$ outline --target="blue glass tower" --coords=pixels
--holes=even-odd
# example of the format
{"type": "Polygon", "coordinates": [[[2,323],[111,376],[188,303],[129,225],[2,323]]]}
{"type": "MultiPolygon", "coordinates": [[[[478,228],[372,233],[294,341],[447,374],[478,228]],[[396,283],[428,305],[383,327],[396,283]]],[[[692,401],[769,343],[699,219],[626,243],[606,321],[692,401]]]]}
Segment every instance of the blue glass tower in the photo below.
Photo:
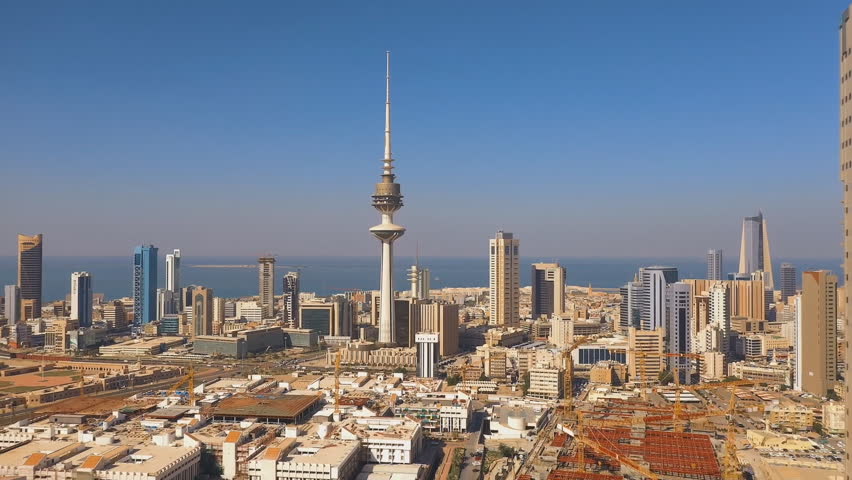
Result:
{"type": "Polygon", "coordinates": [[[133,281],[134,315],[134,325],[139,326],[152,322],[156,319],[157,309],[157,298],[156,294],[157,282],[158,249],[151,245],[142,245],[134,248],[133,281]]]}

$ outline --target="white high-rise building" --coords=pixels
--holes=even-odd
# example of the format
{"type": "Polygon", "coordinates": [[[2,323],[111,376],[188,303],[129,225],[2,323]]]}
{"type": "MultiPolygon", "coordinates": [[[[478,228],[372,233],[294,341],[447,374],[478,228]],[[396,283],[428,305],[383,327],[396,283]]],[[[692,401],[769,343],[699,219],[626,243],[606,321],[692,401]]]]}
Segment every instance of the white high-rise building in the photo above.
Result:
{"type": "Polygon", "coordinates": [[[71,276],[71,309],[70,318],[78,320],[80,327],[89,327],[92,325],[93,303],[93,294],[91,281],[92,277],[88,272],[74,272],[71,276]]]}
{"type": "Polygon", "coordinates": [[[707,280],[723,280],[723,250],[710,249],[707,254],[707,280]]]}
{"type": "Polygon", "coordinates": [[[372,199],[372,205],[381,215],[381,223],[371,228],[370,231],[381,243],[380,307],[379,330],[379,343],[386,344],[393,344],[396,337],[395,330],[395,319],[393,279],[393,243],[404,234],[405,228],[393,223],[393,216],[403,205],[400,185],[396,183],[393,164],[391,137],[390,68],[390,53],[387,52],[386,97],[385,148],[381,181],[375,185],[375,189],[372,199]]]}
{"type": "Polygon", "coordinates": [[[434,333],[423,332],[415,334],[415,341],[417,349],[417,376],[423,378],[435,378],[437,371],[437,364],[440,358],[439,349],[439,333],[434,333]]]}
{"type": "Polygon", "coordinates": [[[794,307],[795,318],[793,332],[793,340],[792,344],[794,348],[794,389],[798,391],[802,391],[803,365],[800,359],[804,347],[800,333],[803,326],[802,295],[798,294],[790,299],[794,307]]]}
{"type": "Polygon", "coordinates": [[[174,252],[166,255],[166,290],[173,292],[178,292],[180,289],[180,272],[181,252],[178,248],[172,251],[174,252]]]}
{"type": "Polygon", "coordinates": [[[666,327],[666,293],[668,285],[678,281],[678,270],[674,267],[652,266],[640,268],[639,277],[641,287],[638,292],[637,299],[639,303],[641,326],[641,330],[654,330],[666,327]]]}
{"type": "Polygon", "coordinates": [[[711,287],[709,293],[709,305],[710,309],[709,316],[709,325],[712,325],[721,332],[724,337],[720,352],[729,354],[730,346],[729,334],[731,326],[730,323],[730,291],[726,285],[722,283],[718,283],[711,287]]]}
{"type": "Polygon", "coordinates": [[[489,270],[489,297],[490,301],[489,314],[489,324],[493,325],[512,326],[518,325],[520,321],[519,305],[520,301],[520,268],[519,239],[514,238],[512,233],[508,232],[498,231],[495,238],[489,240],[490,253],[489,270]]]}
{"type": "Polygon", "coordinates": [[[9,325],[15,324],[21,321],[21,299],[20,290],[17,285],[6,285],[4,289],[5,303],[4,315],[6,318],[9,325]]]}

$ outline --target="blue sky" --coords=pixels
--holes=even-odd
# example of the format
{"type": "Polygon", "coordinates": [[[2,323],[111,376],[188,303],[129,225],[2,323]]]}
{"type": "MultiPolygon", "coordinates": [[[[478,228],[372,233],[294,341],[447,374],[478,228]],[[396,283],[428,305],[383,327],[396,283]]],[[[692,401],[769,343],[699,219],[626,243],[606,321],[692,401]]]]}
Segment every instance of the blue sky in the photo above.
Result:
{"type": "Polygon", "coordinates": [[[126,255],[142,241],[196,255],[250,255],[269,251],[285,255],[371,255],[379,248],[366,229],[379,221],[369,202],[383,152],[384,50],[393,52],[394,151],[406,204],[396,219],[409,229],[397,251],[411,255],[418,240],[425,255],[485,255],[487,238],[499,227],[519,235],[525,255],[574,256],[698,256],[711,247],[737,252],[741,217],[764,209],[776,257],[839,257],[842,232],[838,159],[837,27],[844,2],[713,1],[577,2],[34,2],[0,3],[0,198],[5,216],[0,223],[0,255],[15,254],[15,232],[44,232],[48,255],[126,255]]]}

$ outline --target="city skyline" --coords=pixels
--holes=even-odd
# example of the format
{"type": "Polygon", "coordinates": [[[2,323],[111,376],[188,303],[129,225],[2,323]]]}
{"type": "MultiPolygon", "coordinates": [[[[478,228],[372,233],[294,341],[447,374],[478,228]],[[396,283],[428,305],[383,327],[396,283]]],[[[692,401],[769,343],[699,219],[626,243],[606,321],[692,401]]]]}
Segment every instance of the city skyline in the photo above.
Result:
{"type": "MultiPolygon", "coordinates": [[[[835,57],[822,46],[836,43],[830,29],[844,5],[827,2],[816,8],[794,5],[782,10],[748,6],[672,6],[653,16],[638,6],[627,6],[620,17],[596,7],[553,7],[552,17],[533,33],[524,24],[524,11],[485,12],[492,24],[442,38],[404,7],[395,7],[364,20],[390,26],[354,45],[339,47],[341,36],[351,32],[352,26],[329,17],[329,27],[341,31],[311,44],[313,49],[277,48],[299,29],[290,24],[260,26],[254,35],[218,38],[216,17],[197,22],[197,42],[144,9],[132,15],[118,6],[105,7],[101,14],[54,24],[25,5],[12,7],[10,62],[20,65],[6,80],[0,99],[25,115],[0,121],[9,138],[0,143],[0,156],[11,158],[9,199],[38,177],[70,176],[28,203],[27,212],[11,212],[0,234],[39,231],[51,239],[46,248],[57,255],[123,255],[136,244],[179,245],[203,255],[253,255],[271,250],[290,255],[375,255],[376,245],[361,229],[375,215],[367,206],[342,209],[340,205],[363,205],[373,176],[366,167],[377,155],[380,51],[394,50],[400,75],[397,144],[409,203],[398,220],[411,228],[396,253],[411,255],[418,240],[425,255],[477,255],[482,240],[502,227],[525,239],[525,251],[537,255],[607,256],[611,252],[630,252],[630,256],[696,256],[712,247],[737,252],[738,218],[761,209],[772,219],[773,251],[778,257],[841,257],[839,222],[809,212],[835,209],[839,186],[828,158],[836,158],[836,110],[835,57]],[[518,43],[507,65],[489,55],[479,36],[500,28],[531,34],[518,43]],[[488,208],[488,199],[514,184],[538,185],[536,195],[520,195],[499,213],[488,208]],[[142,218],[122,215],[135,197],[157,189],[174,190],[179,197],[152,195],[142,218]],[[312,206],[311,210],[263,205],[258,196],[277,190],[312,206]],[[181,180],[189,160],[204,158],[210,168],[191,185],[181,180]],[[629,201],[648,186],[667,184],[666,192],[652,194],[653,210],[629,201]],[[100,188],[72,192],[79,201],[99,206],[94,212],[62,203],[73,187],[88,182],[100,188]],[[145,25],[161,30],[162,37],[142,48],[131,40],[145,25]],[[683,161],[691,165],[714,162],[695,183],[679,175],[683,161]],[[704,202],[707,185],[720,183],[738,194],[704,202]],[[44,81],[58,68],[68,69],[63,91],[50,90],[44,81]],[[318,171],[328,179],[335,194],[305,187],[318,171]],[[183,204],[200,197],[210,201],[209,210],[183,215],[183,204]],[[179,45],[172,58],[151,58],[161,41],[179,45]],[[215,110],[231,109],[226,119],[208,113],[207,94],[221,98],[215,110]],[[151,70],[141,85],[134,56],[149,59],[151,70]],[[225,63],[204,56],[224,41],[227,48],[225,63]],[[65,48],[85,47],[73,66],[61,55],[65,48]],[[114,65],[109,78],[91,78],[101,63],[114,65]],[[580,178],[568,196],[560,194],[563,178],[580,178]],[[722,33],[716,23],[733,15],[740,19],[722,33]],[[457,136],[473,125],[492,134],[457,136]],[[615,48],[629,37],[635,49],[632,54],[615,48]],[[686,231],[679,220],[687,214],[696,221],[686,231]],[[751,181],[758,176],[772,188],[756,189],[751,181]],[[789,33],[784,39],[769,40],[778,27],[789,33]],[[424,38],[436,41],[436,51],[418,45],[424,38]],[[91,98],[92,86],[114,104],[91,98]],[[811,192],[806,197],[785,195],[790,188],[811,192]],[[79,25],[107,28],[79,35],[79,25]],[[765,76],[786,78],[783,86],[764,81],[765,76]],[[613,127],[622,126],[619,141],[609,141],[613,127]],[[192,65],[174,65],[181,56],[193,56],[192,65]],[[804,66],[793,73],[782,67],[790,61],[804,66]],[[132,175],[133,182],[110,182],[114,176],[132,175]],[[234,165],[250,165],[248,174],[235,174],[234,165]],[[152,167],[142,174],[132,168],[142,161],[152,167]],[[219,215],[230,218],[230,229],[221,229],[219,215]],[[168,81],[162,76],[167,66],[176,69],[168,81]],[[116,34],[112,42],[98,42],[108,32],[116,34]],[[450,114],[434,106],[456,104],[450,114]],[[454,237],[452,253],[441,240],[454,237]],[[233,215],[250,207],[256,216],[233,215]],[[262,225],[267,213],[280,221],[262,225]],[[228,56],[229,49],[256,54],[228,56]],[[51,141],[34,141],[35,131],[51,141]],[[175,99],[189,107],[177,112],[175,99]],[[535,204],[539,215],[524,215],[535,204]],[[471,194],[468,178],[478,178],[471,194]],[[617,65],[630,72],[626,82],[617,65]]],[[[238,24],[283,15],[278,9],[257,7],[228,18],[238,24]]],[[[453,17],[464,26],[473,21],[474,6],[463,6],[453,17]]],[[[314,18],[316,10],[297,10],[295,18],[314,18]]],[[[0,255],[13,255],[10,244],[0,241],[0,255]]],[[[176,20],[191,13],[182,6],[174,6],[176,20]]],[[[302,32],[309,43],[316,33],[302,32]]]]}

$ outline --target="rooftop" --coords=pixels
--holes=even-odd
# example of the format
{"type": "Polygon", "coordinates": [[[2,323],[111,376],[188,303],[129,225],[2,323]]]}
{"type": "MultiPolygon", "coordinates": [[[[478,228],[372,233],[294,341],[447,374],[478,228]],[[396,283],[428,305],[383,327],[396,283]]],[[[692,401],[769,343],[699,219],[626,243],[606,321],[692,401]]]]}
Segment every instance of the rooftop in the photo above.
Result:
{"type": "Polygon", "coordinates": [[[271,417],[276,418],[295,417],[310,409],[320,400],[320,396],[304,395],[237,395],[222,400],[212,414],[219,416],[250,417],[271,417]]]}

